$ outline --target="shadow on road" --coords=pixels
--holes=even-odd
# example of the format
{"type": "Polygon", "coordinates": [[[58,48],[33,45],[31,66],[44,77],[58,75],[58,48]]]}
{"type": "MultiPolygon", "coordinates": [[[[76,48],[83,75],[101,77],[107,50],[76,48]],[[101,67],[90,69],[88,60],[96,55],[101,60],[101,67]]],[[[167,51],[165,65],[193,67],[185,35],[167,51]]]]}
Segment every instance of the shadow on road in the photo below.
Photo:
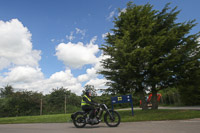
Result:
{"type": "Polygon", "coordinates": [[[104,125],[96,125],[94,126],[88,125],[83,128],[77,128],[74,126],[70,126],[69,128],[83,129],[88,129],[101,128],[110,128],[108,126],[104,125]]]}

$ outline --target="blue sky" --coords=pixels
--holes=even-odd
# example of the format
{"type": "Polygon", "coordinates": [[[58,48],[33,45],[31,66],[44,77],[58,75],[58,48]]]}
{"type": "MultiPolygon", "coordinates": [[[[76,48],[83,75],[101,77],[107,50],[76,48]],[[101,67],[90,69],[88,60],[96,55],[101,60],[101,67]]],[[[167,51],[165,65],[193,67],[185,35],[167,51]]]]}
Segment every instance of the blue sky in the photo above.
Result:
{"type": "MultiPolygon", "coordinates": [[[[100,54],[102,53],[98,48],[105,43],[103,36],[113,28],[113,17],[118,15],[118,8],[124,9],[128,0],[0,0],[0,72],[0,88],[10,83],[14,88],[21,89],[32,90],[46,93],[50,92],[52,88],[56,88],[62,86],[67,88],[78,94],[80,94],[85,84],[90,84],[95,85],[95,88],[107,88],[104,84],[107,81],[100,75],[96,74],[97,71],[101,69],[99,61],[100,59],[105,58],[100,54]]],[[[195,19],[198,24],[200,20],[199,14],[200,10],[199,8],[200,2],[196,0],[134,0],[133,3],[140,5],[145,4],[148,2],[154,5],[154,9],[162,9],[166,3],[171,2],[171,7],[178,6],[178,10],[182,10],[178,17],[178,22],[183,22],[189,20],[195,19]]],[[[193,33],[200,31],[200,25],[199,24],[190,32],[193,33]]]]}

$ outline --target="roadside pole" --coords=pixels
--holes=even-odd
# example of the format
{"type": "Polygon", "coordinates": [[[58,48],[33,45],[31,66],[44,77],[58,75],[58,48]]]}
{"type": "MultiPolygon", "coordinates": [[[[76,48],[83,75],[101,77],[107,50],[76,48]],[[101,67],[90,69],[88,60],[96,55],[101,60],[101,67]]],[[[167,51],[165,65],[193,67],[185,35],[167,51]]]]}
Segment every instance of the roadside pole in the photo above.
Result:
{"type": "Polygon", "coordinates": [[[66,94],[65,96],[65,115],[66,113],[66,94]]]}

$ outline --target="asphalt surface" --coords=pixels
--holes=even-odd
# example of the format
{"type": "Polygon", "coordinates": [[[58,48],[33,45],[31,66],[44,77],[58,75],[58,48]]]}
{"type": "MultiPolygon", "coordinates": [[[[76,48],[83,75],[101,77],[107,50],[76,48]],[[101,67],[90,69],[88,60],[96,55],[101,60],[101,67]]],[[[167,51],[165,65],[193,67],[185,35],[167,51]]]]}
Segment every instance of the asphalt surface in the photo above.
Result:
{"type": "MultiPolygon", "coordinates": [[[[173,107],[165,106],[167,107],[161,106],[159,106],[158,109],[165,109],[178,110],[199,110],[200,112],[200,106],[189,106],[177,107],[173,107]]],[[[131,110],[131,108],[124,108],[122,109],[116,109],[119,110],[131,110]]],[[[141,110],[141,108],[135,107],[137,108],[132,108],[135,110],[141,110]]]]}
{"type": "Polygon", "coordinates": [[[178,109],[183,110],[200,110],[200,106],[190,106],[176,107],[163,107],[161,106],[157,109],[171,109],[180,110],[178,109]]]}
{"type": "Polygon", "coordinates": [[[118,127],[112,128],[108,127],[105,123],[100,123],[99,125],[93,126],[88,125],[84,128],[80,129],[74,127],[73,123],[59,123],[39,124],[4,124],[0,125],[0,133],[81,133],[131,133],[200,133],[200,118],[196,118],[196,119],[187,120],[183,120],[163,121],[158,121],[138,122],[133,122],[121,123],[118,127]]]}

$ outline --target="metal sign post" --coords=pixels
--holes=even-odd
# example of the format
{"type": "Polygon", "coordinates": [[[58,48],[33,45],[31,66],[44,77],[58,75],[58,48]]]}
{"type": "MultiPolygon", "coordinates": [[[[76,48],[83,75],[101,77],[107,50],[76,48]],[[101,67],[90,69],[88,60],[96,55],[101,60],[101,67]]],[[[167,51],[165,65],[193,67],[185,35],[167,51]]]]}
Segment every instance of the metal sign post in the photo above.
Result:
{"type": "Polygon", "coordinates": [[[134,116],[133,106],[132,95],[124,95],[122,96],[112,97],[111,100],[112,110],[114,110],[114,104],[123,103],[128,103],[128,101],[131,105],[132,111],[132,116],[134,116]]]}

